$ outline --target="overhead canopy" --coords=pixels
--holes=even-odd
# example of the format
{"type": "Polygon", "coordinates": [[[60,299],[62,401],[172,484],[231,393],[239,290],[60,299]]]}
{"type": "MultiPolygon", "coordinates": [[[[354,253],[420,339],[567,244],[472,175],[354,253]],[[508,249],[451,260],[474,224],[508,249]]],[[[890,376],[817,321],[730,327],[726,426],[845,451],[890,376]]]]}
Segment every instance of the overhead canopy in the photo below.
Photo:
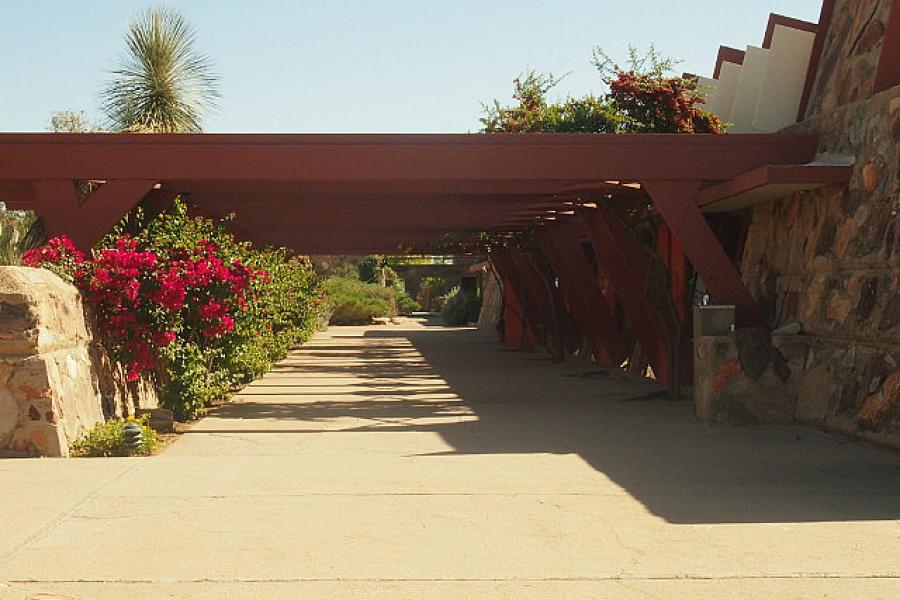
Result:
{"type": "MultiPolygon", "coordinates": [[[[807,164],[815,158],[816,138],[808,135],[779,135],[402,134],[300,135],[223,134],[0,134],[0,197],[10,208],[37,210],[53,233],[65,233],[88,244],[144,198],[161,202],[184,193],[195,210],[215,217],[235,213],[234,231],[251,239],[288,246],[310,254],[390,253],[406,246],[439,242],[446,233],[524,227],[549,210],[562,209],[575,199],[640,193],[638,184],[696,181],[711,192],[702,198],[707,205],[730,192],[746,192],[741,177],[769,166],[807,164]],[[74,193],[75,181],[106,182],[80,205],[74,193]]],[[[814,168],[778,170],[777,184],[795,189],[823,184],[814,168]]],[[[764,178],[754,177],[755,189],[768,183],[764,178]]],[[[830,171],[828,181],[841,178],[830,171]]]]}

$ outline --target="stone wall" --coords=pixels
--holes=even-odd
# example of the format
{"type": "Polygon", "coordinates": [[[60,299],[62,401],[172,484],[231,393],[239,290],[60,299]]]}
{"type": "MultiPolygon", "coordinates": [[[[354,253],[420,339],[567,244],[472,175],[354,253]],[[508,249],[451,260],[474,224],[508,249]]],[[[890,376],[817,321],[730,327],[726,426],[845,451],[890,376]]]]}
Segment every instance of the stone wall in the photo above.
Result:
{"type": "Polygon", "coordinates": [[[827,160],[843,158],[856,163],[848,186],[834,186],[803,193],[754,207],[741,267],[743,278],[775,327],[799,323],[806,357],[792,368],[795,419],[849,434],[879,439],[900,439],[900,369],[900,226],[900,87],[871,96],[874,73],[890,2],[871,0],[860,2],[839,2],[824,51],[810,112],[813,116],[787,131],[815,133],[820,136],[820,158],[827,160]]]}
{"type": "Polygon", "coordinates": [[[867,99],[873,91],[877,67],[881,52],[892,0],[837,0],[817,70],[817,74],[807,108],[806,117],[829,113],[839,106],[867,99]]]}
{"type": "Polygon", "coordinates": [[[0,454],[56,456],[68,456],[70,443],[80,437],[92,426],[108,417],[134,414],[135,408],[155,408],[158,403],[152,386],[146,381],[127,385],[120,367],[108,358],[93,336],[77,290],[49,271],[22,267],[0,267],[0,454]]]}

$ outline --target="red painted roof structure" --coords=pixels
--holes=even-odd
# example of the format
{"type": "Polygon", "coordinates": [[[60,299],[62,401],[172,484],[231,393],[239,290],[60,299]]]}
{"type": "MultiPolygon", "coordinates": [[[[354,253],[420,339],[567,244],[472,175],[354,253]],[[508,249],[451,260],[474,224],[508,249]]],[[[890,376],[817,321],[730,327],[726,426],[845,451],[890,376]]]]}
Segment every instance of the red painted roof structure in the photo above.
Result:
{"type": "MultiPolygon", "coordinates": [[[[691,182],[700,189],[740,190],[729,183],[757,170],[780,165],[804,165],[815,158],[816,137],[805,135],[782,135],[399,134],[301,135],[222,134],[158,135],[122,134],[0,134],[0,199],[13,209],[35,209],[44,219],[50,233],[67,233],[82,246],[91,244],[142,199],[164,203],[177,194],[186,194],[195,210],[215,217],[235,213],[234,231],[251,239],[291,247],[309,254],[395,253],[398,248],[438,242],[448,233],[525,226],[549,210],[566,208],[573,199],[638,194],[635,183],[658,189],[669,184],[691,182]],[[75,199],[74,186],[77,179],[107,182],[81,204],[75,199]]],[[[781,169],[793,184],[821,184],[809,169],[781,169]]],[[[715,199],[706,194],[702,200],[707,206],[715,199]]]]}

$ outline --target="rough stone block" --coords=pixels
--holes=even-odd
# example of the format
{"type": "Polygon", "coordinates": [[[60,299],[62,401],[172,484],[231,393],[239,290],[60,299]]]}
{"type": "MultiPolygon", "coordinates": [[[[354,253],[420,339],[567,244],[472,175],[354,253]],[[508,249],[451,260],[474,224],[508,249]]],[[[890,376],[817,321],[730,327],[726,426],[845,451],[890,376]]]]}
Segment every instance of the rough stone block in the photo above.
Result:
{"type": "Polygon", "coordinates": [[[37,455],[52,456],[67,456],[70,443],[81,436],[96,423],[104,420],[98,392],[92,376],[92,365],[84,347],[57,351],[29,357],[18,363],[14,371],[0,392],[0,405],[6,405],[9,414],[11,401],[15,403],[17,409],[12,428],[6,419],[0,429],[0,448],[37,455]]]}
{"type": "Polygon", "coordinates": [[[89,338],[79,293],[74,287],[47,270],[24,267],[2,267],[0,271],[0,356],[27,356],[86,344],[89,338]]]}
{"type": "MultiPolygon", "coordinates": [[[[741,425],[764,423],[789,423],[793,421],[797,394],[794,386],[784,377],[786,365],[772,359],[770,353],[778,353],[774,348],[767,349],[767,358],[763,361],[754,359],[758,355],[740,350],[742,342],[735,334],[727,336],[708,336],[695,338],[694,393],[696,415],[703,423],[723,423],[741,425]]],[[[792,362],[802,365],[805,358],[805,352],[798,348],[791,348],[792,362]]]]}
{"type": "Polygon", "coordinates": [[[134,413],[137,408],[155,408],[158,404],[155,390],[148,380],[128,384],[120,365],[111,360],[93,337],[77,289],[48,271],[21,267],[0,267],[0,453],[22,455],[67,456],[70,444],[106,417],[120,417],[134,413]]]}

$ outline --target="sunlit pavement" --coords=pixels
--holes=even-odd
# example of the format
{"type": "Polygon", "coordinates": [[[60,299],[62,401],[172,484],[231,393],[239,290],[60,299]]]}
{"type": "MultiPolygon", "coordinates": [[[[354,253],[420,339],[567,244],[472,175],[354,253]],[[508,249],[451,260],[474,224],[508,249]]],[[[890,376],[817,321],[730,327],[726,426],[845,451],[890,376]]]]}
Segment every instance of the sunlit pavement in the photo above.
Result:
{"type": "Polygon", "coordinates": [[[511,351],[476,331],[412,322],[398,326],[334,328],[310,342],[155,458],[0,460],[0,598],[23,598],[38,592],[81,599],[238,598],[900,598],[900,457],[800,427],[708,428],[695,423],[690,404],[655,399],[647,382],[626,381],[585,365],[554,363],[541,354],[511,351]]]}

